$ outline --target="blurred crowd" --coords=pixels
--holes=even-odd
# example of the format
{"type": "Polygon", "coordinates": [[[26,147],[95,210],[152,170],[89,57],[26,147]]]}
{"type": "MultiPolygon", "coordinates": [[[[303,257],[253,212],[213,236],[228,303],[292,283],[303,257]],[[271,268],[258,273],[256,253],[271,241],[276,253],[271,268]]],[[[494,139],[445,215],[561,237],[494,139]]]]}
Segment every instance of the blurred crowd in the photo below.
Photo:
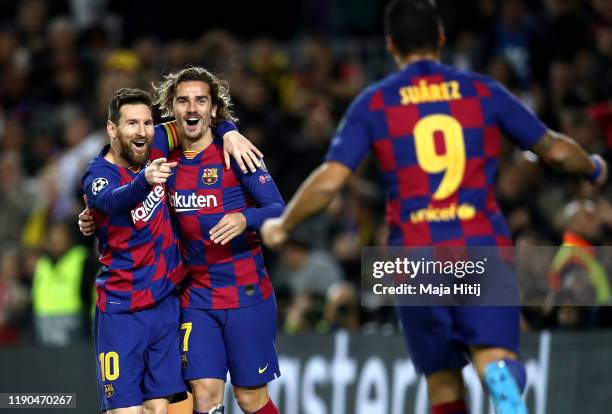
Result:
{"type": "MultiPolygon", "coordinates": [[[[25,0],[18,2],[0,1],[0,251],[0,344],[35,339],[38,343],[60,345],[88,335],[97,262],[93,240],[80,236],[75,219],[83,207],[80,179],[86,165],[106,142],[106,107],[113,91],[123,86],[148,89],[166,73],[189,64],[206,66],[229,82],[241,131],[265,153],[266,164],[287,201],[310,171],[320,165],[334,131],[350,101],[364,86],[395,69],[386,54],[380,20],[383,2],[302,2],[303,17],[294,37],[246,36],[227,30],[203,28],[196,38],[164,36],[131,23],[149,14],[129,15],[114,11],[112,1],[98,0],[76,1],[25,0]],[[359,6],[372,12],[359,14],[359,6]],[[336,16],[346,16],[340,25],[336,16]]],[[[591,152],[598,152],[612,162],[612,0],[468,0],[460,8],[455,1],[439,1],[448,33],[442,61],[458,67],[486,74],[501,82],[553,128],[569,135],[591,152]]],[[[612,327],[609,311],[612,271],[610,250],[596,245],[612,245],[612,185],[596,191],[582,180],[560,177],[541,165],[533,153],[519,151],[504,141],[497,195],[519,249],[527,252],[536,246],[550,246],[548,255],[522,255],[523,276],[535,303],[525,309],[524,329],[612,327]],[[577,240],[600,268],[560,264],[553,267],[560,243],[577,240]],[[593,299],[597,307],[556,306],[569,294],[593,299]]],[[[384,194],[375,164],[369,160],[325,213],[297,230],[283,251],[267,253],[267,263],[277,291],[281,330],[289,334],[306,331],[328,332],[340,328],[369,333],[391,333],[398,329],[392,308],[374,298],[360,297],[360,246],[385,243],[384,194]]]]}

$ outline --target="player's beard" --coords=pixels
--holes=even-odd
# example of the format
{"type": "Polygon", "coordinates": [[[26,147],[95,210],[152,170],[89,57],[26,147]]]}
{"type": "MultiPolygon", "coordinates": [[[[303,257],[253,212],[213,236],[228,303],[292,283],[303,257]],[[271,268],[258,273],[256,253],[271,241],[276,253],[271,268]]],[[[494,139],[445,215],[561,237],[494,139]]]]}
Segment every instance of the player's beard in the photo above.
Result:
{"type": "Polygon", "coordinates": [[[136,137],[129,138],[125,137],[119,132],[117,132],[117,136],[120,146],[120,155],[128,164],[132,168],[141,168],[145,164],[149,157],[151,141],[146,138],[136,137]],[[142,152],[135,149],[132,142],[142,140],[145,142],[142,152]]]}

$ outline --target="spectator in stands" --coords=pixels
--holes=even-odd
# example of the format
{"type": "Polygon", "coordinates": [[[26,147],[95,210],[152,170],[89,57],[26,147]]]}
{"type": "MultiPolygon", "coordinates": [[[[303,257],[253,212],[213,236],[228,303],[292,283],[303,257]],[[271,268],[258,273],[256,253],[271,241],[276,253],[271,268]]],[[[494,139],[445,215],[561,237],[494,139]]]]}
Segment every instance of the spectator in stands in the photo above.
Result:
{"type": "Polygon", "coordinates": [[[0,206],[0,240],[4,243],[12,243],[16,244],[21,243],[22,233],[28,217],[33,205],[34,197],[30,192],[29,187],[23,173],[23,168],[20,154],[14,151],[0,153],[0,206]]]}
{"type": "Polygon", "coordinates": [[[28,289],[23,284],[20,279],[20,258],[19,251],[16,246],[11,246],[7,245],[0,248],[0,344],[12,344],[18,342],[20,338],[20,327],[23,323],[26,315],[30,298],[28,289]]]}
{"type": "MultiPolygon", "coordinates": [[[[329,287],[327,291],[326,304],[321,325],[327,329],[331,329],[335,330],[340,329],[356,332],[360,330],[360,306],[358,293],[353,285],[348,282],[336,282],[329,287]]],[[[319,331],[324,330],[320,328],[319,331]]]]}
{"type": "Polygon", "coordinates": [[[281,255],[280,264],[272,274],[274,286],[288,286],[293,295],[305,293],[310,293],[324,297],[330,285],[343,279],[344,275],[335,258],[327,252],[320,250],[312,250],[308,233],[304,230],[302,234],[298,233],[288,242],[281,255]]]}
{"type": "Polygon", "coordinates": [[[485,38],[488,56],[503,56],[508,59],[514,69],[522,87],[527,88],[532,79],[537,56],[543,54],[539,47],[540,27],[529,13],[524,0],[505,0],[501,2],[499,18],[489,36],[485,38]]]}
{"type": "Polygon", "coordinates": [[[563,210],[563,216],[565,223],[565,231],[563,237],[563,243],[553,260],[549,275],[549,284],[552,304],[561,306],[556,312],[558,325],[563,327],[590,326],[595,326],[597,322],[598,310],[596,306],[606,306],[612,304],[612,294],[607,273],[599,259],[596,247],[602,237],[602,222],[595,208],[595,204],[589,200],[576,200],[569,203],[563,210]]]}
{"type": "Polygon", "coordinates": [[[311,235],[305,228],[295,234],[285,247],[280,256],[279,263],[271,274],[273,283],[278,293],[279,308],[281,315],[286,314],[283,330],[287,333],[292,334],[315,329],[322,316],[325,299],[329,286],[343,279],[343,272],[337,261],[332,255],[325,251],[312,248],[311,235]],[[282,292],[290,293],[288,299],[282,292]]]}
{"type": "Polygon", "coordinates": [[[63,346],[67,345],[83,336],[83,316],[84,310],[83,292],[91,287],[83,287],[84,275],[96,272],[88,264],[88,251],[84,246],[74,245],[72,237],[73,223],[61,222],[52,222],[49,226],[44,254],[38,260],[34,274],[32,292],[35,331],[38,344],[53,346],[63,346]]]}

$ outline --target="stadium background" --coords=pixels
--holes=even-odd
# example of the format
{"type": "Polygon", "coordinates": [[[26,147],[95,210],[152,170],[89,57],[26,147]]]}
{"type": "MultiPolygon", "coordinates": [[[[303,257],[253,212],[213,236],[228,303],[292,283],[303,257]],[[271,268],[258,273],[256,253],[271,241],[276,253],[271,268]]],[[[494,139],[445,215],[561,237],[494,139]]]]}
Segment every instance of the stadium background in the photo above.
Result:
{"type": "MultiPolygon", "coordinates": [[[[246,2],[237,6],[213,1],[200,5],[154,1],[74,0],[0,0],[0,392],[50,391],[79,392],[79,411],[91,412],[96,403],[90,335],[91,287],[97,266],[93,242],[78,235],[75,217],[83,207],[79,180],[85,166],[107,140],[104,130],[108,98],[116,88],[139,86],[146,89],[162,75],[187,64],[204,65],[229,81],[241,131],[265,153],[266,164],[287,200],[310,171],[320,163],[335,128],[348,104],[363,86],[394,69],[383,45],[382,12],[385,2],[363,0],[246,2]],[[80,258],[70,270],[69,293],[37,286],[37,271],[73,253],[80,258]],[[71,294],[70,318],[59,318],[52,313],[57,301],[65,302],[71,294]]],[[[375,302],[359,307],[360,245],[382,244],[385,234],[383,219],[384,196],[374,163],[368,162],[326,213],[303,226],[280,253],[266,255],[279,300],[280,349],[287,372],[282,389],[292,392],[280,398],[282,412],[377,413],[402,411],[381,388],[358,385],[368,372],[373,385],[410,362],[404,353],[393,309],[375,302]],[[342,365],[342,348],[356,359],[358,368],[342,365]],[[347,389],[334,385],[338,375],[346,375],[347,389]],[[339,400],[356,401],[360,404],[341,406],[339,400]]],[[[612,144],[612,0],[439,0],[449,40],[442,61],[496,78],[543,118],[548,125],[577,139],[588,151],[602,153],[610,163],[612,144]]],[[[547,404],[533,412],[601,413],[611,407],[612,361],[612,317],[606,302],[601,307],[543,310],[536,306],[524,309],[525,353],[545,373],[544,386],[530,388],[530,404],[536,408],[536,392],[547,404]]],[[[497,195],[518,246],[559,245],[567,228],[582,230],[596,244],[609,245],[612,239],[611,185],[597,193],[579,180],[562,180],[526,154],[504,145],[497,195]],[[594,205],[566,208],[572,201],[588,197],[594,205]]],[[[533,284],[543,292],[548,288],[546,263],[535,254],[529,258],[533,284]]],[[[421,411],[415,380],[405,380],[407,406],[421,411]]],[[[608,283],[612,283],[609,249],[601,249],[599,259],[607,268],[608,283]]]]}

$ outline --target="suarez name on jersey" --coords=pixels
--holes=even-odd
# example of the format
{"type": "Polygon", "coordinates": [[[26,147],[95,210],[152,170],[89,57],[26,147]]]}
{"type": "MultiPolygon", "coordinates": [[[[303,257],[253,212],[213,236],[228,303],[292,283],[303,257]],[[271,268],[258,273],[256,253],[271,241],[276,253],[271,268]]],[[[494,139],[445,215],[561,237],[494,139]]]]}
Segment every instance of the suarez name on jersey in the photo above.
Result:
{"type": "Polygon", "coordinates": [[[383,175],[387,194],[387,208],[386,219],[390,229],[388,244],[395,245],[428,246],[433,245],[511,245],[510,233],[495,199],[494,182],[500,156],[500,130],[523,149],[529,149],[544,135],[546,128],[535,116],[496,82],[485,77],[457,70],[429,60],[422,60],[411,64],[369,87],[358,96],[348,110],[336,133],[326,157],[327,161],[337,161],[355,170],[370,150],[373,150],[383,175]]]}

